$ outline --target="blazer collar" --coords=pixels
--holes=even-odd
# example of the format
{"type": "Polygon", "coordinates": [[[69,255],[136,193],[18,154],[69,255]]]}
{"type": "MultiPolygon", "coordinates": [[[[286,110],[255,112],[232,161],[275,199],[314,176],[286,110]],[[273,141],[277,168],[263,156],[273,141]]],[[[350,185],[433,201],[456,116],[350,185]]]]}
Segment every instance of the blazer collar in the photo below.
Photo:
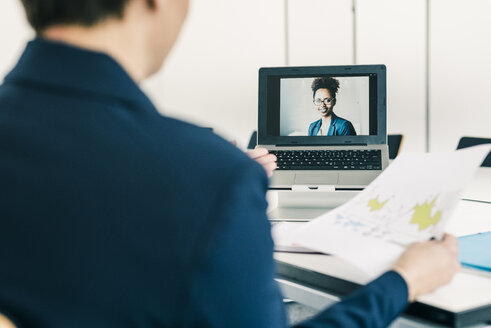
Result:
{"type": "MultiPolygon", "coordinates": [[[[331,116],[331,121],[330,126],[332,126],[336,125],[336,124],[338,120],[338,118],[333,112],[331,116]]],[[[322,118],[320,119],[314,123],[320,128],[320,127],[322,123],[322,118]]]]}
{"type": "Polygon", "coordinates": [[[64,89],[70,89],[80,92],[102,95],[152,105],[150,101],[124,69],[112,58],[105,54],[79,48],[58,42],[38,38],[29,42],[19,61],[12,71],[5,77],[5,82],[23,82],[38,83],[64,89]]]}
{"type": "Polygon", "coordinates": [[[339,118],[333,113],[332,112],[331,121],[331,125],[335,126],[337,122],[337,118],[339,118]]]}

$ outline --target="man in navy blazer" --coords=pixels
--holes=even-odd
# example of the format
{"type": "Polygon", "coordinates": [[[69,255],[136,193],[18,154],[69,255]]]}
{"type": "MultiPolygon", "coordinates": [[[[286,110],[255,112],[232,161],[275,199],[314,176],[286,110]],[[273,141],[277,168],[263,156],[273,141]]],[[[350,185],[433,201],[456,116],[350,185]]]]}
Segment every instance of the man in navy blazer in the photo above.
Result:
{"type": "MultiPolygon", "coordinates": [[[[18,63],[6,78],[0,91],[0,311],[20,327],[242,327],[271,328],[287,326],[281,295],[274,279],[273,243],[266,214],[267,177],[263,168],[229,143],[205,129],[161,115],[136,84],[158,70],[174,44],[188,9],[188,0],[23,0],[29,21],[36,30],[37,38],[28,44],[18,63]]],[[[411,246],[394,268],[344,300],[297,327],[385,327],[402,312],[409,301],[450,281],[458,267],[455,238],[447,236],[443,242],[429,242],[411,246]]]]}

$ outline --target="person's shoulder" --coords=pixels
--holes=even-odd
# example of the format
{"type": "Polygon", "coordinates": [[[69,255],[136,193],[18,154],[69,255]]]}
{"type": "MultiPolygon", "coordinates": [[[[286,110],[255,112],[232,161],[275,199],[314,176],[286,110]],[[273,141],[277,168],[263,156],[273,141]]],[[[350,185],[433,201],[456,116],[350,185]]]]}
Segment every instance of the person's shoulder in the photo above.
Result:
{"type": "Polygon", "coordinates": [[[339,117],[336,116],[336,120],[335,123],[337,126],[338,135],[356,135],[356,132],[353,125],[349,120],[339,117]]]}
{"type": "Polygon", "coordinates": [[[310,122],[309,129],[310,130],[312,130],[321,123],[322,119],[320,119],[315,121],[311,123],[310,122]]]}
{"type": "Polygon", "coordinates": [[[320,125],[321,119],[318,120],[313,122],[309,125],[308,132],[308,136],[313,136],[315,133],[316,128],[320,125]]]}
{"type": "Polygon", "coordinates": [[[0,83],[0,101],[5,101],[12,100],[12,97],[15,96],[21,95],[21,94],[16,86],[12,84],[5,83],[5,81],[2,83],[0,83]]]}
{"type": "Polygon", "coordinates": [[[336,124],[342,127],[347,129],[351,129],[353,127],[352,123],[348,120],[344,118],[337,116],[335,116],[336,124]]]}
{"type": "Polygon", "coordinates": [[[256,171],[258,175],[265,175],[264,171],[261,166],[251,159],[241,150],[228,141],[213,132],[211,128],[206,128],[198,126],[173,118],[162,116],[161,118],[162,128],[165,132],[165,138],[169,140],[171,152],[174,156],[179,156],[179,161],[192,161],[195,171],[204,172],[209,176],[219,177],[223,179],[235,177],[241,172],[245,170],[249,170],[256,171]]]}
{"type": "Polygon", "coordinates": [[[192,147],[196,151],[204,150],[209,151],[214,149],[227,152],[230,155],[240,156],[241,152],[231,143],[214,133],[212,128],[204,127],[200,126],[174,118],[164,116],[160,116],[160,125],[159,129],[167,135],[173,137],[167,141],[186,148],[192,147]]]}
{"type": "Polygon", "coordinates": [[[336,115],[335,117],[335,121],[336,120],[338,124],[346,124],[350,123],[350,121],[346,119],[336,115]]]}

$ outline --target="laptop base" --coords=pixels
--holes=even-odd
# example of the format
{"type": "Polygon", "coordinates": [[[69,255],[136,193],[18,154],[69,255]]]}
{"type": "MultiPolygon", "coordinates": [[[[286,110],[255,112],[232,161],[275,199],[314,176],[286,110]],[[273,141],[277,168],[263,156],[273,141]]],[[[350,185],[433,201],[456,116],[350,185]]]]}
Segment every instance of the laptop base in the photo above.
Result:
{"type": "Polygon", "coordinates": [[[268,216],[271,221],[290,221],[303,222],[309,221],[345,203],[357,195],[360,191],[324,191],[314,190],[312,191],[283,191],[269,192],[276,194],[276,199],[270,196],[270,202],[273,201],[275,203],[268,212],[268,216]]]}

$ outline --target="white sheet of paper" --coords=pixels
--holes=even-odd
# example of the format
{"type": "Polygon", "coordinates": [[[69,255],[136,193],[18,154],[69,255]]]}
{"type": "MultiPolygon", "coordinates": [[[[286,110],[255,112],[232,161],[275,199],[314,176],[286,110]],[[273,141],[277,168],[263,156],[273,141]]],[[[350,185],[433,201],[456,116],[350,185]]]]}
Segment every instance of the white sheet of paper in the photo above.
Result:
{"type": "Polygon", "coordinates": [[[306,224],[306,222],[281,222],[272,226],[272,236],[274,241],[275,247],[275,251],[288,252],[312,253],[313,251],[297,244],[292,240],[292,237],[297,230],[306,224]]]}
{"type": "Polygon", "coordinates": [[[388,168],[361,193],[345,204],[317,218],[296,231],[293,237],[294,242],[310,249],[339,256],[352,263],[372,277],[376,277],[391,267],[409,244],[419,241],[426,241],[432,237],[441,238],[445,227],[459,200],[461,193],[491,149],[491,145],[484,145],[447,153],[432,153],[428,154],[410,153],[401,154],[388,168]]]}

